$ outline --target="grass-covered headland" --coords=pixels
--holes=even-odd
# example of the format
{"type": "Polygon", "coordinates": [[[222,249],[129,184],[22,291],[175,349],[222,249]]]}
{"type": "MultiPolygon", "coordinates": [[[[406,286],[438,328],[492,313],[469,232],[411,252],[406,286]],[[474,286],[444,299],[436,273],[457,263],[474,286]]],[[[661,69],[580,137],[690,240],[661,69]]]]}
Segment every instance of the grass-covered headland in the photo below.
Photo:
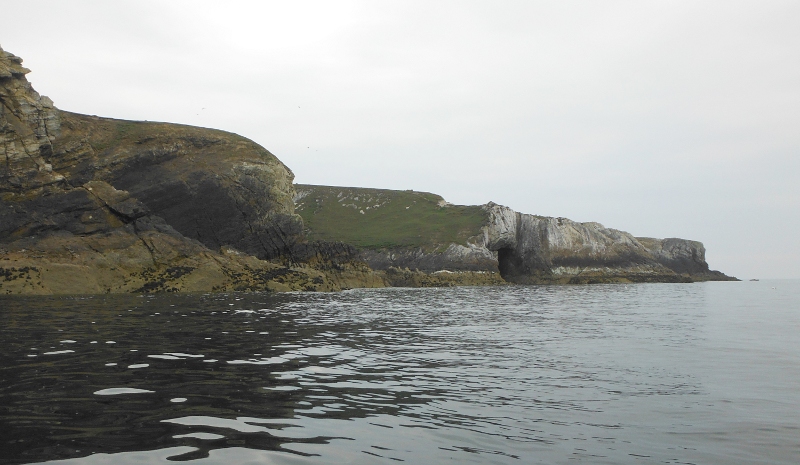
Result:
{"type": "Polygon", "coordinates": [[[421,247],[425,249],[431,249],[452,243],[464,243],[467,238],[477,235],[486,219],[486,212],[479,206],[458,206],[449,204],[439,195],[423,192],[380,189],[324,186],[297,184],[296,189],[296,211],[302,218],[310,240],[341,241],[363,248],[421,247]]]}

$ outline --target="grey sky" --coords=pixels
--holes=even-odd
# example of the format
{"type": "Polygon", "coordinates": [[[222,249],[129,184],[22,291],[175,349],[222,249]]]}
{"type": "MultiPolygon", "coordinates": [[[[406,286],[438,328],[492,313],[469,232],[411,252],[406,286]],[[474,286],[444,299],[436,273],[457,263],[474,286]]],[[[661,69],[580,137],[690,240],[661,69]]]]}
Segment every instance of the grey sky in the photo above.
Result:
{"type": "Polygon", "coordinates": [[[641,236],[692,238],[704,242],[711,267],[743,278],[800,277],[800,19],[800,1],[543,2],[390,2],[14,1],[0,0],[0,46],[22,57],[34,87],[64,110],[127,119],[159,120],[224,129],[249,137],[273,152],[296,173],[296,182],[431,191],[459,204],[501,203],[522,212],[597,222],[641,236]]]}

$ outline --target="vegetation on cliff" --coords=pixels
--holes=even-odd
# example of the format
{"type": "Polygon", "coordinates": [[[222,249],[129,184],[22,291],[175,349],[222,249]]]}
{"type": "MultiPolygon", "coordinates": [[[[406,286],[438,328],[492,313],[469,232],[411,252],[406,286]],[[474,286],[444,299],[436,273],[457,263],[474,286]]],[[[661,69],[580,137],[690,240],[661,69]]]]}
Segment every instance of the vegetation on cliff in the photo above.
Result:
{"type": "Polygon", "coordinates": [[[329,241],[339,241],[370,249],[401,247],[419,247],[430,250],[453,243],[464,243],[468,238],[478,235],[487,218],[486,212],[479,206],[458,206],[447,204],[440,195],[423,192],[378,189],[304,185],[296,185],[295,210],[303,219],[306,233],[310,239],[329,241]]]}

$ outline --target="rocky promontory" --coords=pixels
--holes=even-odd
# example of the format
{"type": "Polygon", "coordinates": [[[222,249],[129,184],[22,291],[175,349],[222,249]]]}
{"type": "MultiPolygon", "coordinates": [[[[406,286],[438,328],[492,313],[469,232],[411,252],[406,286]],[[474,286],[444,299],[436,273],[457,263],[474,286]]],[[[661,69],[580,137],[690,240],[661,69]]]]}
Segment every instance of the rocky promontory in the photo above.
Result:
{"type": "Polygon", "coordinates": [[[324,240],[338,240],[355,244],[358,257],[375,270],[406,269],[432,273],[441,272],[498,274],[506,282],[526,284],[547,283],[656,282],[684,282],[734,279],[716,271],[710,271],[705,259],[705,249],[701,243],[682,239],[637,238],[626,232],[608,228],[596,222],[579,223],[568,219],[524,214],[491,202],[481,206],[455,206],[433,193],[325,186],[297,185],[296,208],[304,220],[307,236],[324,240]]]}
{"type": "Polygon", "coordinates": [[[397,191],[295,186],[291,170],[266,149],[243,137],[222,131],[165,123],[127,121],[64,112],[30,86],[21,59],[0,48],[0,294],[40,294],[254,290],[337,290],[350,287],[409,286],[557,282],[674,281],[728,278],[707,268],[702,244],[681,239],[643,239],[596,224],[522,214],[495,204],[462,207],[449,205],[433,194],[401,192],[413,196],[409,201],[397,191]],[[367,202],[374,192],[385,192],[385,202],[367,202]],[[330,200],[332,189],[339,189],[339,198],[330,200]]]}

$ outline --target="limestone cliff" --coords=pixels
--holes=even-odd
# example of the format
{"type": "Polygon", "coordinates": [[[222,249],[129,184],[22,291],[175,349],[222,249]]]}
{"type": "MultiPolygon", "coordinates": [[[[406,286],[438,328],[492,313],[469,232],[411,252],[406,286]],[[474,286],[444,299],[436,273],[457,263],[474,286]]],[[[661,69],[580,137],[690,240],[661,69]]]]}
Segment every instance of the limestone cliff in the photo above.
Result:
{"type": "Polygon", "coordinates": [[[405,191],[302,185],[297,185],[297,209],[303,218],[309,235],[357,244],[358,256],[376,270],[407,269],[430,273],[439,271],[497,273],[506,281],[520,283],[671,282],[717,279],[732,279],[721,273],[709,271],[702,243],[678,239],[653,239],[637,238],[626,232],[608,228],[598,223],[578,223],[565,218],[553,218],[519,213],[491,202],[483,206],[464,207],[451,205],[435,194],[405,191]]]}
{"type": "Polygon", "coordinates": [[[550,282],[584,283],[597,282],[626,281],[640,282],[645,281],[671,282],[690,281],[690,276],[681,273],[656,259],[648,248],[629,233],[605,227],[597,222],[580,223],[564,218],[544,217],[518,213],[506,207],[490,203],[484,207],[489,214],[489,221],[483,229],[484,235],[481,245],[497,253],[499,270],[505,279],[519,283],[550,282]]]}

